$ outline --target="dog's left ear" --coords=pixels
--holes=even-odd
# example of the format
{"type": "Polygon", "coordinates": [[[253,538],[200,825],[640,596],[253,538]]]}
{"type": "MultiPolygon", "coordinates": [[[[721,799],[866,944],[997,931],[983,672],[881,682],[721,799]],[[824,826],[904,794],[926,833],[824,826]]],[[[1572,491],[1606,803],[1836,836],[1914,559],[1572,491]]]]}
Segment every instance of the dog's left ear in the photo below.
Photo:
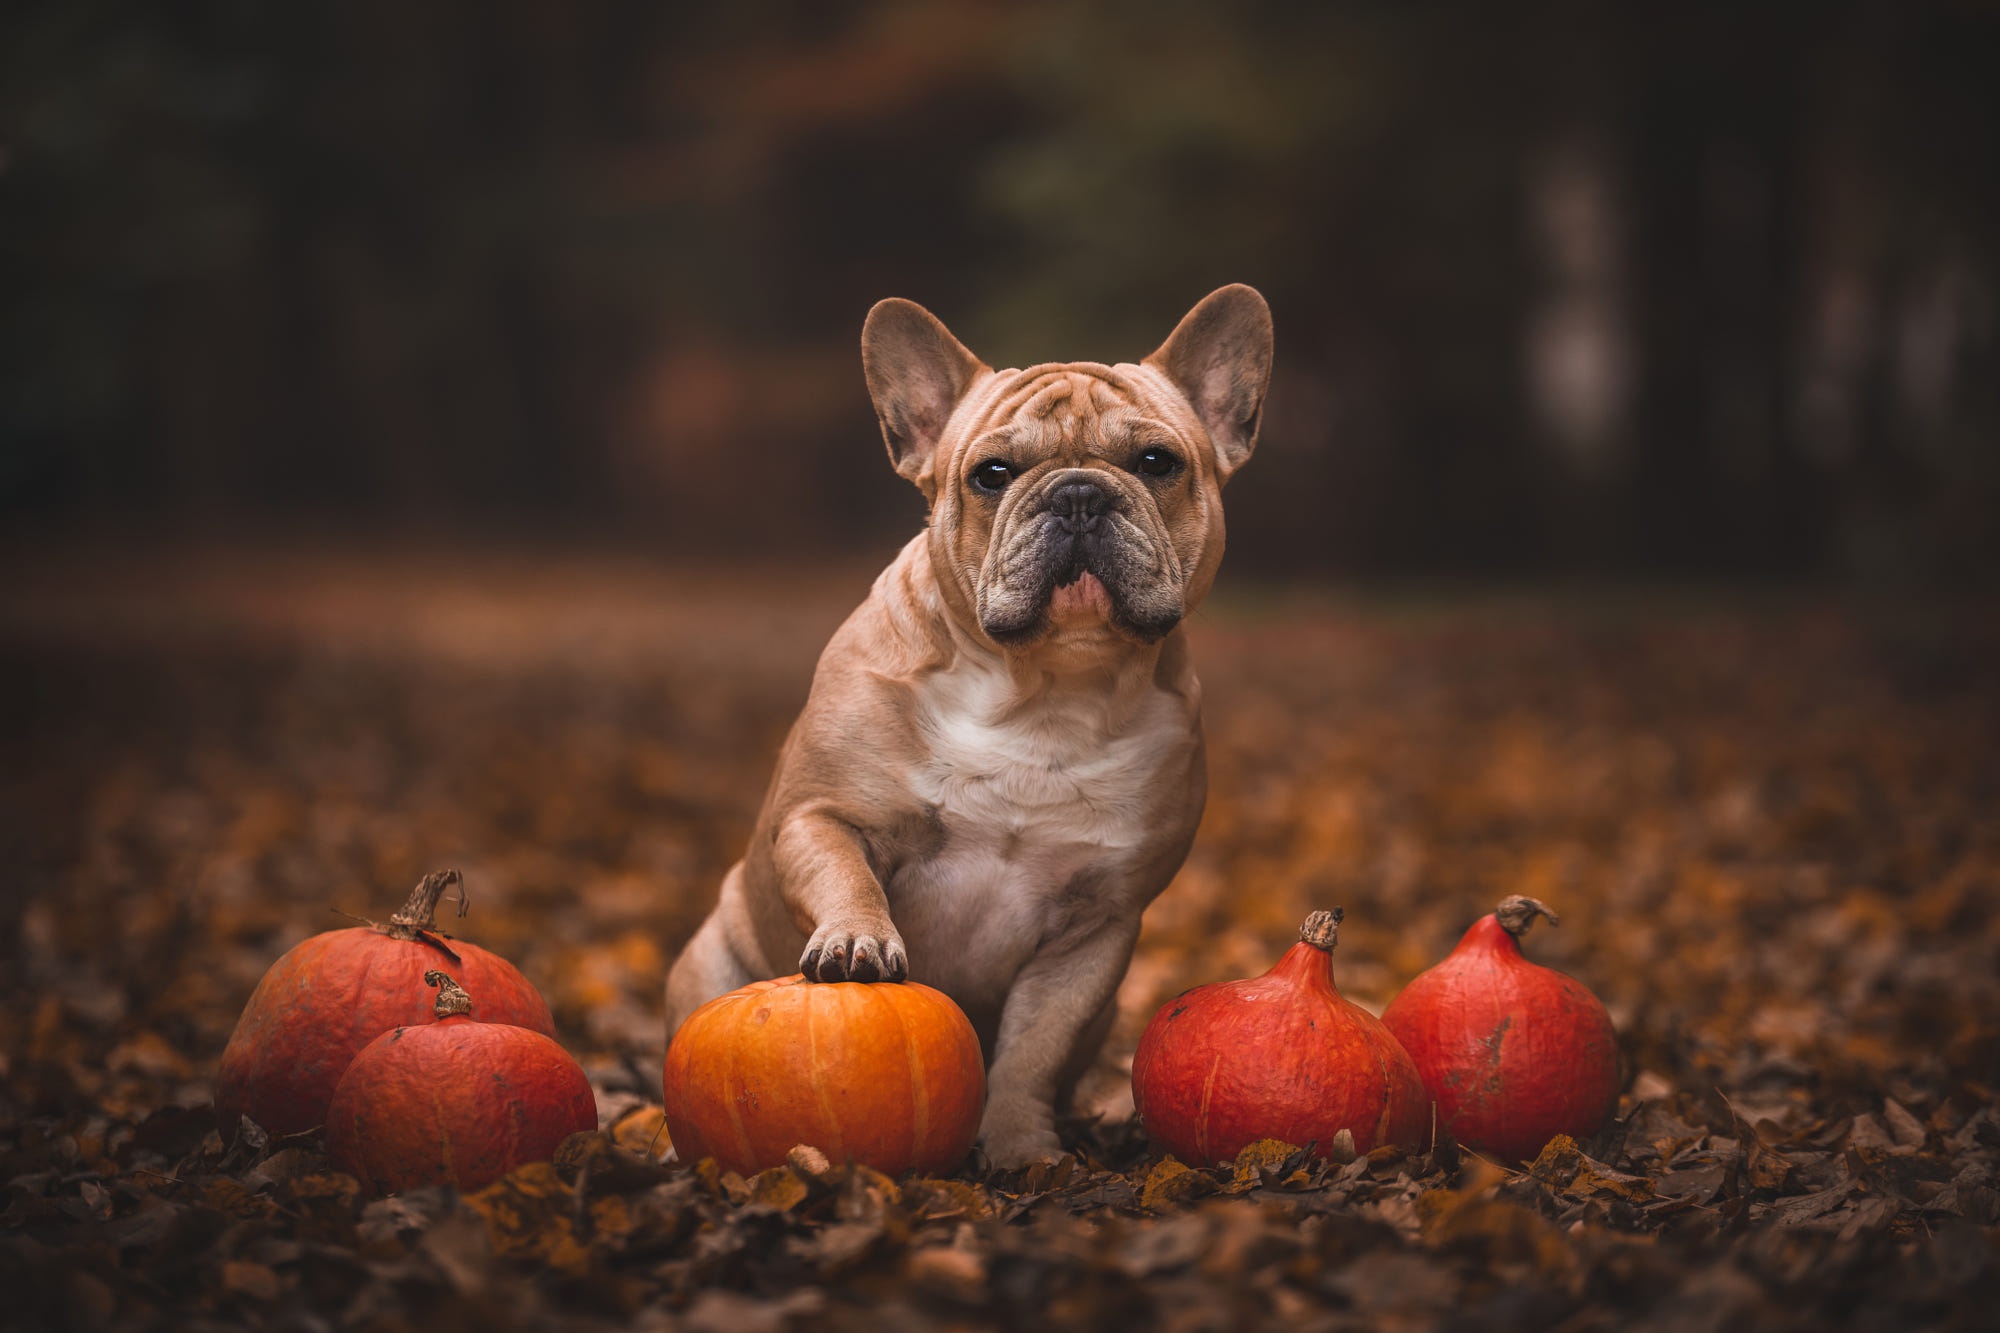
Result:
{"type": "Polygon", "coordinates": [[[936,447],[951,414],[976,377],[990,368],[964,347],[934,315],[914,302],[893,297],[879,302],[868,313],[862,335],[863,371],[896,472],[919,486],[929,498],[936,487],[931,471],[936,447]]]}
{"type": "Polygon", "coordinates": [[[1250,457],[1257,438],[1273,356],[1273,328],[1268,305],[1260,293],[1247,285],[1231,284],[1208,295],[1187,314],[1163,344],[1145,359],[1180,386],[1212,439],[1221,479],[1225,480],[1250,457]]]}

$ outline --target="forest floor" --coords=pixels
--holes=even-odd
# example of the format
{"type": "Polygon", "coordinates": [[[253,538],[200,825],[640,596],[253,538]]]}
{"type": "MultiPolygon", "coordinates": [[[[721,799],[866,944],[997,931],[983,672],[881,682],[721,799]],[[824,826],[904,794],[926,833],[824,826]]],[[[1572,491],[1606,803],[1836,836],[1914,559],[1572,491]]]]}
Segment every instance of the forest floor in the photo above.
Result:
{"type": "Polygon", "coordinates": [[[25,567],[0,595],[0,1291],[0,1326],[96,1328],[985,1328],[1989,1328],[2000,1287],[2000,617],[1970,606],[1857,606],[1813,595],[1347,595],[1229,583],[1190,630],[1206,694],[1212,794],[1193,856],[1148,916],[1112,1038],[1066,1135],[1075,1157],[1024,1173],[888,1180],[865,1170],[743,1179],[658,1163],[661,978],[740,850],[820,644],[866,588],[866,570],[706,572],[625,562],[216,555],[25,567]],[[1209,1172],[1160,1161],[1131,1121],[1128,1062],[1145,1019],[1186,986],[1262,972],[1313,907],[1346,907],[1336,973],[1346,994],[1377,1010],[1502,896],[1523,891],[1557,906],[1563,925],[1528,937],[1529,955],[1581,978],[1608,1003],[1622,1038],[1626,1088],[1615,1123],[1524,1168],[1453,1149],[1317,1164],[1274,1151],[1209,1172]],[[306,934],[390,912],[424,871],[461,869],[472,909],[452,930],[512,958],[541,988],[597,1088],[605,1134],[468,1197],[441,1189],[370,1201],[308,1142],[224,1149],[207,1104],[218,1055],[257,976],[306,934]]]}

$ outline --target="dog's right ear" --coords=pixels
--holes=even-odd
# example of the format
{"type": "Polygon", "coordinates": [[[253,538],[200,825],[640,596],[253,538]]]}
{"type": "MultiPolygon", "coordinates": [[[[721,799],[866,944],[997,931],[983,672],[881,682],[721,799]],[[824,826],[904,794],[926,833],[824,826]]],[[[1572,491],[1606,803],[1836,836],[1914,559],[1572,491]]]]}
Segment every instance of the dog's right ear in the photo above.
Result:
{"type": "Polygon", "coordinates": [[[868,313],[861,338],[865,377],[895,470],[932,497],[935,489],[932,467],[936,447],[952,412],[979,374],[989,369],[930,312],[911,301],[895,298],[879,301],[868,313]]]}

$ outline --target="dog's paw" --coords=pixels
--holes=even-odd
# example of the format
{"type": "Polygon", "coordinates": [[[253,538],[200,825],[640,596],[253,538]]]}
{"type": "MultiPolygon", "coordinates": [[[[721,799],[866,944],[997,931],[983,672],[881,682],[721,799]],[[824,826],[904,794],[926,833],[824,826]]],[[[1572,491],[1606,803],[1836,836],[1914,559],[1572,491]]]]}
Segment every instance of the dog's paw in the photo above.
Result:
{"type": "Polygon", "coordinates": [[[1030,1114],[1016,1115],[1008,1113],[1006,1108],[990,1108],[982,1121],[978,1142],[989,1166],[996,1169],[1014,1169],[1042,1162],[1053,1163],[1063,1155],[1061,1143],[1047,1117],[1030,1114]]]}
{"type": "Polygon", "coordinates": [[[811,981],[899,982],[907,979],[909,971],[905,947],[899,935],[891,927],[870,932],[829,924],[816,930],[799,961],[800,972],[811,981]]]}
{"type": "Polygon", "coordinates": [[[1023,1168],[1039,1163],[1054,1164],[1065,1154],[1057,1136],[1052,1131],[1008,1140],[982,1141],[979,1146],[990,1168],[1004,1170],[1023,1168]]]}

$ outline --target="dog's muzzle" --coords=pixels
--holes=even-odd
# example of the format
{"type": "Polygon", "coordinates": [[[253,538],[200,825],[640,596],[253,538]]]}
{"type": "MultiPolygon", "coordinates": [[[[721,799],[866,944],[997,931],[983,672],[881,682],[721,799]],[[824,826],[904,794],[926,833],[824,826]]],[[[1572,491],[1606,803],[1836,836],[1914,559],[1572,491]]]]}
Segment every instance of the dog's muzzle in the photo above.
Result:
{"type": "Polygon", "coordinates": [[[1038,491],[1021,499],[1034,510],[1013,516],[979,593],[979,614],[986,631],[1001,642],[1021,643],[1036,638],[1048,628],[1047,610],[1053,593],[1090,573],[1104,585],[1111,602],[1113,623],[1124,632],[1147,641],[1159,638],[1179,623],[1181,590],[1172,563],[1116,492],[1094,469],[1074,468],[1051,476],[1038,491]]]}

